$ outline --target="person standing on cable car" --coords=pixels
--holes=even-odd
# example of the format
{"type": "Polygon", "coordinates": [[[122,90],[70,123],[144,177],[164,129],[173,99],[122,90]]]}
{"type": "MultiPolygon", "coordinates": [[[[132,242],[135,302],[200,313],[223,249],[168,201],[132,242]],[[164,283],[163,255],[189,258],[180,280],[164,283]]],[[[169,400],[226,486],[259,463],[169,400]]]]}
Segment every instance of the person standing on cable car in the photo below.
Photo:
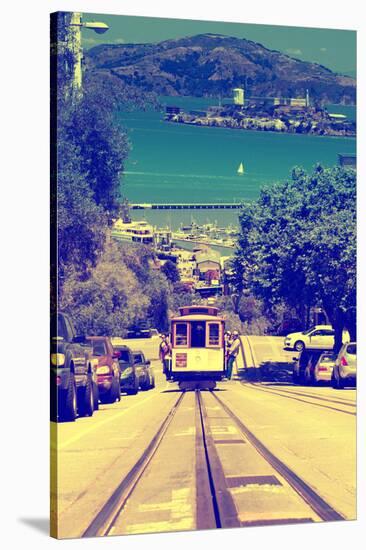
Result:
{"type": "Polygon", "coordinates": [[[232,336],[232,341],[228,352],[227,369],[227,378],[230,380],[232,377],[233,366],[236,359],[239,353],[240,347],[240,340],[238,331],[233,331],[232,336]]]}
{"type": "Polygon", "coordinates": [[[224,344],[225,362],[225,366],[227,366],[229,351],[231,344],[232,340],[230,339],[232,338],[231,331],[226,331],[224,335],[224,344]]]}
{"type": "Polygon", "coordinates": [[[171,345],[169,341],[168,336],[164,334],[160,334],[161,340],[161,342],[159,346],[159,357],[162,362],[163,369],[163,373],[166,377],[167,381],[170,377],[169,368],[169,358],[171,354],[171,345]]]}

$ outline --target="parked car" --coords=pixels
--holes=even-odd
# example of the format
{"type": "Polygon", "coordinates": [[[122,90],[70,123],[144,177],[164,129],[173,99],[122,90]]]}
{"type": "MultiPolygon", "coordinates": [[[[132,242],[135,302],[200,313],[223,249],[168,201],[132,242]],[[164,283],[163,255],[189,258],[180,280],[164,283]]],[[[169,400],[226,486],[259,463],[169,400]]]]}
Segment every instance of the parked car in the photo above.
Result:
{"type": "Polygon", "coordinates": [[[50,374],[51,420],[74,421],[77,415],[82,416],[92,416],[98,402],[98,390],[96,384],[96,379],[93,368],[92,349],[87,344],[84,335],[77,335],[71,318],[63,312],[59,312],[51,317],[51,335],[50,358],[51,373],[50,374]]]}
{"type": "MultiPolygon", "coordinates": [[[[313,349],[332,350],[334,346],[334,338],[335,332],[331,325],[316,325],[305,331],[292,333],[287,335],[284,340],[284,350],[290,350],[301,351],[306,348],[309,349],[313,349]]],[[[343,331],[343,342],[349,341],[349,335],[347,331],[343,331]]]]}
{"type": "Polygon", "coordinates": [[[150,360],[146,360],[143,351],[133,351],[134,365],[138,378],[139,382],[139,386],[143,391],[147,390],[155,388],[155,379],[150,360]]]}
{"type": "Polygon", "coordinates": [[[310,384],[316,384],[320,382],[330,382],[337,354],[331,351],[321,352],[317,352],[315,351],[311,353],[313,359],[309,360],[304,373],[305,383],[310,384]]]}
{"type": "Polygon", "coordinates": [[[87,342],[91,345],[93,358],[96,360],[94,368],[96,376],[99,393],[99,398],[102,404],[113,403],[121,398],[120,383],[120,375],[121,375],[118,361],[119,355],[113,348],[110,338],[102,336],[87,336],[87,342]]]}
{"type": "Polygon", "coordinates": [[[139,380],[137,371],[134,365],[134,360],[133,353],[129,347],[125,345],[124,341],[118,337],[113,337],[111,340],[114,350],[119,353],[119,366],[121,374],[120,379],[120,385],[121,391],[125,392],[129,395],[134,395],[138,393],[139,387],[139,380]]]}
{"type": "Polygon", "coordinates": [[[149,328],[145,325],[138,325],[140,326],[136,326],[130,327],[127,333],[127,338],[130,339],[145,338],[149,338],[158,337],[159,335],[157,329],[153,328],[149,328]]]}
{"type": "Polygon", "coordinates": [[[293,382],[296,384],[305,383],[305,371],[308,365],[309,361],[311,361],[313,357],[314,353],[308,350],[304,349],[300,353],[298,357],[293,357],[294,364],[293,365],[293,382]]]}
{"type": "Polygon", "coordinates": [[[344,344],[340,350],[336,359],[331,379],[333,388],[342,389],[347,386],[356,386],[357,355],[357,346],[356,342],[350,342],[345,344],[344,344]]]}

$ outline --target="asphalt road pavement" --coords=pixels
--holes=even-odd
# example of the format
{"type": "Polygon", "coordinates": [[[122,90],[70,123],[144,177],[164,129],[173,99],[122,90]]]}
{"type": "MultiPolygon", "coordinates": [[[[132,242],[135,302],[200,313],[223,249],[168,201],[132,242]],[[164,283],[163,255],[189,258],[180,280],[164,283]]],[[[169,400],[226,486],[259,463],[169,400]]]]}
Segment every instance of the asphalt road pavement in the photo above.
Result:
{"type": "MultiPolygon", "coordinates": [[[[121,402],[110,405],[101,405],[91,418],[79,418],[73,423],[51,423],[51,457],[57,464],[57,477],[53,479],[52,519],[58,522],[58,537],[65,538],[94,534],[120,534],[190,530],[238,525],[264,525],[268,523],[316,522],[328,519],[327,505],[331,511],[329,519],[354,519],[356,515],[356,390],[337,391],[328,386],[316,387],[294,386],[288,375],[294,353],[282,351],[283,338],[251,336],[242,338],[244,357],[239,358],[234,380],[219,383],[215,392],[186,392],[182,398],[176,383],[165,381],[159,360],[152,361],[156,382],[156,388],[133,396],[122,395],[121,402]],[[263,371],[269,374],[265,380],[245,378],[245,369],[263,371]],[[284,468],[280,468],[257,445],[258,441],[284,468]],[[303,485],[304,490],[294,489],[297,476],[303,485]],[[159,431],[160,439],[151,446],[159,431]],[[217,498],[216,509],[209,508],[217,498]],[[207,460],[210,470],[207,474],[207,460]]],[[[153,344],[140,341],[136,344],[151,358],[154,354],[153,344]]]]}

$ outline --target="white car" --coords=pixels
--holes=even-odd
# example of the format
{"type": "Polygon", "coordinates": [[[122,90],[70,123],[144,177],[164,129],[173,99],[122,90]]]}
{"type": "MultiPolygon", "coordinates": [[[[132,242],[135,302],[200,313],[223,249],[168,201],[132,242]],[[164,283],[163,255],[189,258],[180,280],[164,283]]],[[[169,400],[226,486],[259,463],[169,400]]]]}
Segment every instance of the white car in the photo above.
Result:
{"type": "MultiPolygon", "coordinates": [[[[294,350],[299,352],[304,349],[317,350],[332,350],[334,346],[334,337],[335,331],[331,325],[316,325],[305,331],[288,334],[284,340],[284,349],[294,350]]],[[[346,343],[350,341],[350,337],[347,330],[343,330],[342,337],[342,343],[346,343]]]]}
{"type": "Polygon", "coordinates": [[[350,342],[343,345],[339,352],[333,369],[332,378],[332,386],[337,389],[342,389],[346,386],[356,386],[357,356],[357,346],[356,342],[350,342]]]}
{"type": "Polygon", "coordinates": [[[321,354],[315,366],[313,375],[313,379],[315,383],[324,382],[330,382],[332,376],[333,370],[337,356],[337,355],[332,352],[327,351],[321,354]]]}
{"type": "Polygon", "coordinates": [[[334,345],[334,335],[335,333],[331,325],[316,325],[305,331],[292,333],[287,335],[284,340],[284,349],[294,350],[299,352],[306,348],[307,349],[319,349],[332,350],[334,345]]]}

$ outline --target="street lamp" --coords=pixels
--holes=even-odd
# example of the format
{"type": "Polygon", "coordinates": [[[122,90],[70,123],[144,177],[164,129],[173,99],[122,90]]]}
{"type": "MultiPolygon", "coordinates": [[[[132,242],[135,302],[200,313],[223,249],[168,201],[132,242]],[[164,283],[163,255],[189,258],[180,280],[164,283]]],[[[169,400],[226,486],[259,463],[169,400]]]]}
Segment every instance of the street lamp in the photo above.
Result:
{"type": "Polygon", "coordinates": [[[68,47],[73,56],[73,70],[71,87],[74,95],[81,95],[82,79],[82,57],[81,34],[81,27],[93,30],[98,34],[103,34],[110,28],[105,22],[82,22],[82,14],[79,12],[73,12],[70,19],[69,28],[67,35],[67,39],[68,47]]]}

